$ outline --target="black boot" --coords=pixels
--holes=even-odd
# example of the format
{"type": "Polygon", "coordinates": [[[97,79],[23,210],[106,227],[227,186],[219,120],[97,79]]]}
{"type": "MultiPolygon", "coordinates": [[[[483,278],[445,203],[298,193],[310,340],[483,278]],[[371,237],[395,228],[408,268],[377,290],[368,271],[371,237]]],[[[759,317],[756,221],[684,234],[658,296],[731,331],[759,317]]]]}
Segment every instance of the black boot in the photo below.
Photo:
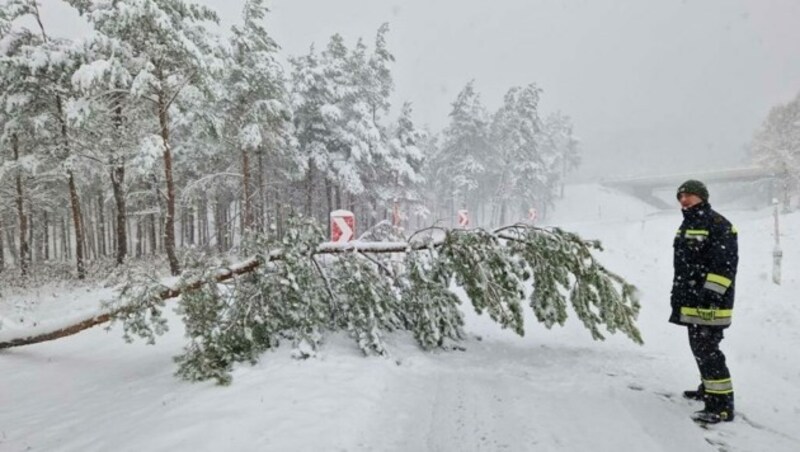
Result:
{"type": "Polygon", "coordinates": [[[708,424],[714,424],[722,422],[728,422],[733,421],[735,416],[733,410],[722,410],[714,412],[712,411],[702,410],[694,413],[692,419],[699,423],[708,424]]]}
{"type": "Polygon", "coordinates": [[[695,412],[692,418],[697,422],[708,424],[715,424],[721,422],[728,422],[733,421],[735,416],[734,411],[733,394],[721,395],[715,395],[711,394],[706,396],[706,404],[704,410],[695,412]]]}
{"type": "Polygon", "coordinates": [[[704,385],[700,384],[696,390],[687,390],[683,392],[683,397],[687,399],[701,401],[705,401],[705,392],[704,385]]]}

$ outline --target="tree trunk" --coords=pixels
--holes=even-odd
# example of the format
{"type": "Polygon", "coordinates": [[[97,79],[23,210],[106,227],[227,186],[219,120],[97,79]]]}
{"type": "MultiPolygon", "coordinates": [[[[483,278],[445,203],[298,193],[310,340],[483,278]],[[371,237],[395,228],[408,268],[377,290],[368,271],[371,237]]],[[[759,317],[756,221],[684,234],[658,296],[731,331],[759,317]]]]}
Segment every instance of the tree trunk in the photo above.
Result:
{"type": "Polygon", "coordinates": [[[29,199],[27,208],[28,214],[28,229],[29,251],[31,266],[35,263],[41,261],[40,237],[36,229],[36,218],[32,204],[29,199]]]}
{"type": "Polygon", "coordinates": [[[148,237],[149,245],[149,250],[151,255],[156,255],[158,250],[157,241],[157,228],[156,224],[157,222],[157,218],[155,214],[151,214],[147,216],[147,221],[149,233],[148,237]]]}
{"type": "Polygon", "coordinates": [[[253,221],[251,188],[250,185],[250,168],[249,155],[247,151],[243,149],[242,154],[243,188],[242,219],[242,228],[241,232],[243,236],[246,231],[252,228],[253,221]]]}
{"type": "Polygon", "coordinates": [[[121,266],[128,254],[127,239],[126,200],[125,201],[124,187],[125,169],[123,164],[118,162],[114,162],[111,172],[112,187],[116,210],[116,242],[117,246],[116,251],[116,264],[121,266]]]}
{"type": "Polygon", "coordinates": [[[43,214],[43,220],[44,226],[43,224],[44,240],[44,257],[45,261],[49,261],[51,256],[50,255],[50,244],[49,221],[49,216],[46,210],[43,214]]]}
{"type": "MultiPolygon", "coordinates": [[[[28,230],[27,217],[24,210],[24,194],[22,180],[21,170],[18,169],[16,177],[16,201],[19,224],[19,238],[20,242],[19,249],[19,264],[22,276],[27,276],[30,263],[30,259],[29,246],[26,235],[28,230]]],[[[15,132],[12,136],[12,148],[14,155],[14,160],[19,162],[19,142],[17,134],[15,132]]]]}
{"type": "Polygon", "coordinates": [[[192,207],[188,210],[187,217],[187,243],[193,247],[196,243],[195,238],[195,218],[196,212],[194,207],[192,207]]]}
{"type": "MultiPolygon", "coordinates": [[[[69,193],[75,231],[76,244],[75,245],[77,270],[79,279],[85,279],[85,270],[84,255],[85,239],[84,230],[82,226],[81,207],[75,181],[73,170],[68,170],[67,172],[69,193]]],[[[62,101],[60,94],[56,94],[56,105],[58,118],[61,128],[61,133],[62,143],[65,156],[70,155],[70,150],[67,125],[64,115],[62,101]]]]}
{"type": "Polygon", "coordinates": [[[305,207],[306,215],[310,217],[313,216],[313,195],[314,177],[315,169],[313,161],[309,158],[309,165],[307,174],[306,187],[306,203],[305,207]]]}
{"type": "Polygon", "coordinates": [[[8,251],[12,260],[17,263],[19,262],[19,256],[16,249],[15,244],[14,232],[12,229],[7,227],[5,233],[6,231],[6,240],[8,251]]]}
{"type": "Polygon", "coordinates": [[[198,242],[204,246],[208,246],[209,240],[208,211],[208,206],[207,195],[204,193],[202,199],[198,200],[198,242]]]}
{"type": "Polygon", "coordinates": [[[179,233],[180,242],[179,247],[185,247],[187,243],[187,222],[188,224],[187,217],[188,217],[187,208],[183,205],[180,210],[180,235],[179,233]]]}
{"type": "Polygon", "coordinates": [[[175,242],[175,190],[173,177],[171,148],[169,142],[169,128],[168,107],[164,92],[160,92],[158,98],[158,111],[163,147],[163,154],[165,177],[167,192],[167,206],[164,224],[164,244],[169,263],[171,273],[174,277],[180,274],[180,266],[176,255],[175,242]]]}
{"type": "Polygon", "coordinates": [[[104,201],[102,191],[98,193],[98,202],[97,206],[98,210],[98,251],[100,255],[104,257],[107,255],[106,238],[106,226],[105,222],[104,201]]]}
{"type": "Polygon", "coordinates": [[[0,217],[0,273],[2,273],[5,267],[5,258],[4,243],[4,239],[3,235],[5,230],[4,224],[4,220],[0,217]]]}
{"type": "Polygon", "coordinates": [[[228,193],[218,193],[216,196],[214,209],[215,211],[215,230],[218,252],[225,252],[230,248],[231,238],[231,226],[229,223],[229,211],[231,202],[228,193]]]}
{"type": "Polygon", "coordinates": [[[71,258],[70,251],[70,241],[68,231],[68,223],[64,216],[60,217],[61,233],[61,261],[63,262],[71,258]]]}
{"type": "Polygon", "coordinates": [[[257,152],[258,172],[257,177],[259,205],[257,210],[258,214],[258,223],[257,225],[258,231],[262,233],[267,230],[268,221],[267,217],[268,205],[266,197],[266,191],[264,185],[265,177],[264,170],[263,151],[257,152]]]}
{"type": "Polygon", "coordinates": [[[96,250],[96,228],[94,210],[92,202],[84,203],[85,207],[81,217],[81,222],[84,233],[86,245],[85,255],[88,260],[96,259],[97,255],[96,250]],[[87,222],[89,226],[87,228],[87,222]]]}
{"type": "MultiPolygon", "coordinates": [[[[328,210],[328,214],[330,217],[330,213],[334,211],[334,207],[333,205],[334,201],[333,196],[333,188],[331,183],[330,178],[326,177],[325,180],[326,198],[328,210]]],[[[332,238],[331,223],[330,218],[327,222],[327,236],[332,238]]]]}
{"type": "MultiPolygon", "coordinates": [[[[110,174],[116,210],[116,221],[115,225],[116,241],[116,265],[122,265],[128,253],[127,238],[127,218],[126,201],[124,192],[125,172],[124,159],[120,157],[115,157],[111,159],[111,165],[110,174]]],[[[115,128],[119,134],[123,124],[122,100],[119,96],[115,98],[115,103],[113,120],[115,128]]]]}
{"type": "Polygon", "coordinates": [[[143,230],[142,224],[145,218],[144,216],[139,216],[136,220],[136,257],[139,258],[143,256],[144,252],[143,245],[144,239],[142,230],[143,230]]]}
{"type": "Polygon", "coordinates": [[[126,218],[126,225],[127,231],[133,231],[127,235],[127,241],[126,246],[129,254],[134,251],[135,254],[136,238],[135,231],[135,227],[137,220],[134,218],[126,218]]]}
{"type": "Polygon", "coordinates": [[[84,255],[85,239],[82,224],[82,219],[80,202],[73,173],[70,169],[67,173],[68,179],[69,196],[70,196],[74,230],[76,242],[75,247],[75,252],[77,267],[78,279],[85,279],[85,270],[84,255]]]}
{"type": "Polygon", "coordinates": [[[283,215],[283,197],[281,193],[276,190],[274,204],[275,202],[275,215],[276,233],[278,238],[281,238],[283,235],[284,220],[283,215]]]}

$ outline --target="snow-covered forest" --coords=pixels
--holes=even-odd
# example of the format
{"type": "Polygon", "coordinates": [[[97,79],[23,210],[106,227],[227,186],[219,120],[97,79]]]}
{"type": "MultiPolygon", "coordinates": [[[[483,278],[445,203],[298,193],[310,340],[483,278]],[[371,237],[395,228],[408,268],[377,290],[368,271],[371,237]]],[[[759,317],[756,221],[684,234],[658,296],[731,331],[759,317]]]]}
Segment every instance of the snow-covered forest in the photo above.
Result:
{"type": "Polygon", "coordinates": [[[410,103],[393,109],[388,100],[394,86],[389,25],[382,25],[371,39],[348,43],[335,34],[323,48],[311,47],[305,55],[284,55],[266,30],[264,1],[247,1],[240,22],[223,38],[209,31],[216,20],[215,11],[186,2],[101,2],[69,1],[94,27],[90,37],[70,40],[52,37],[40,19],[40,5],[31,0],[12,0],[3,8],[0,23],[2,62],[2,151],[0,155],[0,229],[0,267],[17,267],[24,275],[47,263],[73,263],[73,272],[81,279],[91,269],[150,255],[166,256],[172,273],[179,274],[182,249],[197,247],[225,252],[234,248],[249,231],[284,230],[287,216],[298,212],[327,224],[328,213],[344,207],[354,212],[364,230],[387,218],[410,229],[442,222],[454,224],[458,208],[472,211],[471,225],[495,226],[523,220],[532,207],[544,212],[553,202],[566,173],[578,164],[578,150],[569,117],[560,113],[545,114],[538,109],[542,91],[535,83],[509,89],[498,112],[488,112],[471,82],[453,99],[449,125],[442,131],[425,130],[414,122],[410,103]]]}

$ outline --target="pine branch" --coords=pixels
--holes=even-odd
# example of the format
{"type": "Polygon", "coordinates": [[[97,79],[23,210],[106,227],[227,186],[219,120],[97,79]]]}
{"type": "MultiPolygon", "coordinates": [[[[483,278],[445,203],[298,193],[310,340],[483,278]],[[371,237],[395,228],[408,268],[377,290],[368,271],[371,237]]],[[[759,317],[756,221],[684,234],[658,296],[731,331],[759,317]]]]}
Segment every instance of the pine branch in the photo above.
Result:
{"type": "MultiPolygon", "coordinates": [[[[421,318],[412,314],[405,320],[421,327],[428,315],[424,293],[444,304],[437,320],[414,333],[422,345],[440,345],[444,337],[460,338],[460,325],[444,319],[453,315],[453,304],[459,301],[445,294],[450,277],[455,274],[459,283],[464,286],[477,311],[487,309],[492,318],[522,335],[522,319],[518,301],[524,294],[521,283],[533,278],[534,292],[531,296],[531,304],[539,320],[549,327],[566,319],[566,300],[562,292],[567,290],[576,313],[595,339],[603,339],[596,326],[602,322],[611,333],[618,329],[640,344],[641,338],[633,323],[639,309],[635,288],[597,263],[589,250],[600,248],[598,242],[584,241],[577,236],[555,229],[551,231],[526,225],[518,224],[500,228],[494,231],[476,230],[469,231],[432,228],[445,232],[445,238],[400,242],[374,242],[324,243],[292,257],[293,260],[311,258],[323,282],[322,288],[338,306],[339,301],[333,286],[314,257],[318,255],[356,255],[405,253],[409,257],[418,251],[429,250],[435,274],[429,280],[415,260],[406,262],[405,269],[414,273],[403,275],[412,282],[404,292],[412,305],[419,306],[421,318]],[[421,293],[414,295],[409,286],[421,293]],[[499,240],[504,240],[509,243],[504,246],[499,240]],[[570,285],[570,274],[575,282],[570,285]],[[621,294],[615,287],[621,285],[621,294]]],[[[153,341],[152,330],[147,327],[143,312],[149,308],[156,321],[164,321],[158,317],[158,305],[167,300],[198,289],[211,282],[220,283],[257,270],[263,263],[284,260],[291,255],[290,243],[284,240],[284,249],[279,248],[216,271],[211,278],[189,279],[176,287],[150,291],[143,301],[117,308],[51,332],[0,342],[0,349],[33,344],[66,337],[116,318],[131,319],[146,332],[144,336],[153,341]]],[[[374,258],[365,259],[387,275],[395,274],[374,258]]]]}

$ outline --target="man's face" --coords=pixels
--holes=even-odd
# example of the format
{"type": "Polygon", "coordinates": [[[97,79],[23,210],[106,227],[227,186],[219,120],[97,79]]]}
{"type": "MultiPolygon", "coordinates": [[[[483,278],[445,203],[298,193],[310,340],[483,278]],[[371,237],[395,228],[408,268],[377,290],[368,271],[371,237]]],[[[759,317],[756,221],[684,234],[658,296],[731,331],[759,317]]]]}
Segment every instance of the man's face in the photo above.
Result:
{"type": "Polygon", "coordinates": [[[687,209],[692,207],[702,202],[702,199],[698,196],[694,194],[688,193],[682,193],[678,195],[678,200],[682,208],[683,209],[687,209]]]}

